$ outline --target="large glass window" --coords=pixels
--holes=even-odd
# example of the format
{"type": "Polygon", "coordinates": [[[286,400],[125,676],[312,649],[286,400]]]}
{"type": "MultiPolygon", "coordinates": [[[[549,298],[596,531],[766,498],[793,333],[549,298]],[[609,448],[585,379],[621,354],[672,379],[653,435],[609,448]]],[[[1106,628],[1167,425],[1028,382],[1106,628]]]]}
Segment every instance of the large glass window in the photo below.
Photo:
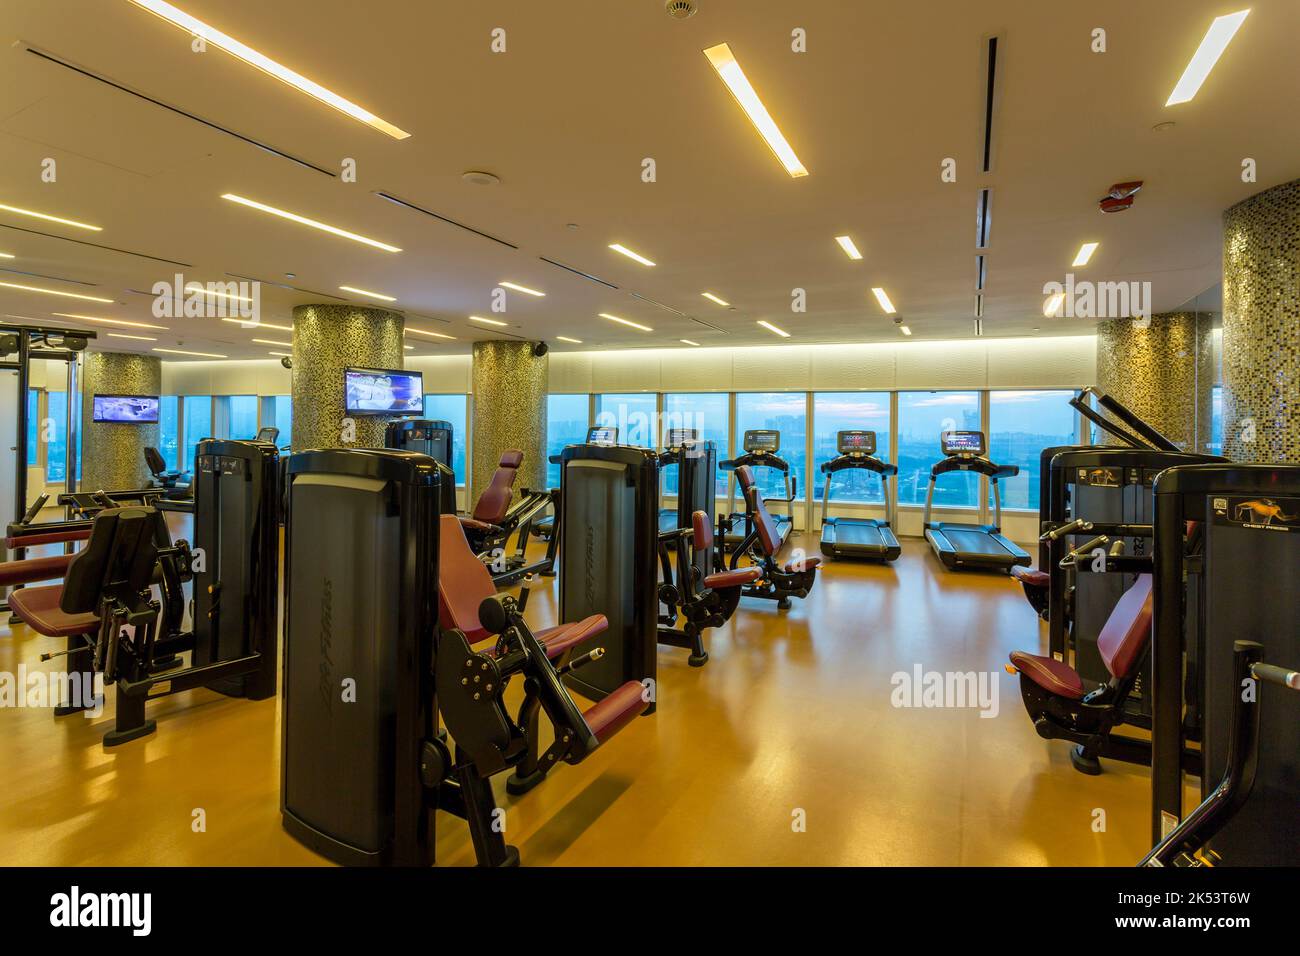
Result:
{"type": "Polygon", "coordinates": [[[29,389],[27,397],[27,433],[26,437],[27,449],[27,462],[29,467],[35,467],[39,462],[39,454],[41,423],[39,414],[40,394],[39,389],[29,389]]]}
{"type": "Polygon", "coordinates": [[[192,471],[197,443],[204,438],[212,437],[212,403],[211,396],[184,396],[184,416],[183,459],[179,467],[186,472],[192,471]]]}
{"type": "Polygon", "coordinates": [[[1038,510],[1040,495],[1040,454],[1045,447],[1075,444],[1077,413],[1069,403],[1076,393],[1071,390],[1032,390],[1028,391],[990,391],[989,456],[997,465],[1019,465],[1020,471],[1016,477],[999,482],[1003,507],[1038,510]]]}
{"type": "MultiPolygon", "coordinates": [[[[804,499],[806,484],[806,444],[807,414],[806,393],[744,393],[736,395],[736,454],[740,455],[744,431],[756,429],[777,429],[780,433],[780,456],[790,463],[790,476],[796,483],[797,499],[804,499]]],[[[770,468],[757,469],[755,476],[762,495],[766,498],[784,498],[787,493],[780,473],[770,468]]]]}
{"type": "Polygon", "coordinates": [[[657,395],[653,393],[629,393],[625,394],[602,394],[597,397],[595,425],[607,427],[612,426],[619,428],[619,443],[649,448],[654,446],[657,437],[655,424],[657,413],[657,395]]]}
{"type": "Polygon", "coordinates": [[[162,396],[160,401],[159,450],[164,459],[168,470],[181,470],[179,462],[178,397],[174,395],[162,396]]]}
{"type": "Polygon", "coordinates": [[[227,397],[229,439],[250,440],[256,437],[258,426],[257,396],[247,395],[227,397]]]}
{"type": "Polygon", "coordinates": [[[453,431],[453,443],[451,453],[451,467],[455,473],[458,486],[466,485],[467,409],[467,396],[460,394],[426,394],[424,398],[424,417],[431,420],[445,421],[451,424],[453,431]]]}
{"type": "MultiPolygon", "coordinates": [[[[940,444],[940,433],[951,430],[981,430],[979,393],[975,391],[938,391],[934,392],[898,392],[898,500],[900,504],[925,505],[931,467],[943,457],[940,444]]],[[[978,507],[979,476],[968,471],[944,474],[938,481],[934,496],[934,505],[942,507],[978,507]]]]}
{"type": "Polygon", "coordinates": [[[1212,386],[1212,406],[1211,437],[1206,451],[1211,454],[1222,454],[1224,422],[1222,386],[1212,386]]]}
{"type": "Polygon", "coordinates": [[[41,424],[49,428],[46,446],[46,480],[51,483],[66,481],[67,431],[67,392],[47,392],[46,421],[41,424]]]}
{"type": "MultiPolygon", "coordinates": [[[[718,464],[730,457],[729,446],[730,401],[728,393],[674,393],[664,395],[664,408],[660,440],[660,446],[665,446],[667,433],[674,429],[691,429],[697,432],[699,439],[716,443],[718,464]]],[[[672,495],[678,492],[679,468],[673,467],[666,470],[663,485],[664,493],[672,495]]],[[[716,495],[725,495],[728,473],[719,467],[715,479],[716,495]]]]}
{"type": "MultiPolygon", "coordinates": [[[[821,465],[838,456],[837,432],[851,430],[870,430],[876,433],[877,457],[883,461],[890,460],[890,393],[848,392],[814,394],[813,467],[811,477],[818,484],[813,490],[814,498],[820,498],[826,480],[820,471],[821,465]]],[[[847,469],[835,474],[832,492],[832,502],[883,503],[883,483],[875,472],[864,469],[847,469]]]]}
{"type": "MultiPolygon", "coordinates": [[[[547,456],[558,455],[566,445],[582,443],[585,439],[589,423],[589,396],[585,394],[549,394],[547,401],[547,456]]],[[[558,487],[560,480],[560,465],[548,462],[547,481],[550,488],[558,487]]]]}

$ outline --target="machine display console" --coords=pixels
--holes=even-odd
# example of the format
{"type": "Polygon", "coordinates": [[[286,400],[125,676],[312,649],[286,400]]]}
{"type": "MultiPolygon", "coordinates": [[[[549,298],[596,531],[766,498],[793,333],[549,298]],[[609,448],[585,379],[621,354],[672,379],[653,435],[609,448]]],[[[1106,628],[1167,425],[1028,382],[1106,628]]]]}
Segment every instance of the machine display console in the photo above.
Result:
{"type": "Polygon", "coordinates": [[[666,447],[673,448],[681,447],[688,442],[693,442],[698,440],[699,436],[698,430],[694,429],[680,428],[673,428],[667,430],[665,439],[666,447]]]}
{"type": "Polygon", "coordinates": [[[617,426],[594,426],[588,429],[587,440],[587,444],[608,445],[614,445],[618,444],[619,430],[617,426]]]}
{"type": "Polygon", "coordinates": [[[743,439],[743,450],[747,453],[758,452],[777,453],[780,448],[780,431],[768,429],[746,430],[743,439]]]}
{"type": "Polygon", "coordinates": [[[857,454],[872,455],[876,454],[876,432],[867,430],[846,430],[837,432],[837,447],[839,455],[857,454]]]}
{"type": "Polygon", "coordinates": [[[960,455],[983,456],[986,452],[984,434],[980,431],[946,431],[941,434],[941,445],[943,453],[948,456],[960,455]]]}

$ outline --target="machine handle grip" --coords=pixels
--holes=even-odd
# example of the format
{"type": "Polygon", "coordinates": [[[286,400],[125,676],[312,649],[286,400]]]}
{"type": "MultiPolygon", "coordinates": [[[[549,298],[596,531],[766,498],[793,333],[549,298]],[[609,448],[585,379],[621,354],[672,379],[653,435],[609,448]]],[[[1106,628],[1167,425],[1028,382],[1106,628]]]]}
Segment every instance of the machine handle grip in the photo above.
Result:
{"type": "Polygon", "coordinates": [[[1054,541],[1066,535],[1078,532],[1091,530],[1092,524],[1083,518],[1078,518],[1066,524],[1052,530],[1043,535],[1039,540],[1045,540],[1054,541]]]}
{"type": "Polygon", "coordinates": [[[1275,665],[1263,663],[1257,663],[1252,666],[1252,673],[1257,679],[1280,685],[1293,690],[1300,690],[1300,671],[1293,670],[1275,665]]]}
{"type": "Polygon", "coordinates": [[[18,523],[23,525],[27,525],[31,523],[47,502],[49,497],[48,493],[41,493],[33,504],[24,514],[18,523]]]}
{"type": "Polygon", "coordinates": [[[596,647],[590,651],[562,665],[556,669],[556,675],[562,676],[585,665],[596,661],[604,657],[605,651],[603,647],[596,647]]]}

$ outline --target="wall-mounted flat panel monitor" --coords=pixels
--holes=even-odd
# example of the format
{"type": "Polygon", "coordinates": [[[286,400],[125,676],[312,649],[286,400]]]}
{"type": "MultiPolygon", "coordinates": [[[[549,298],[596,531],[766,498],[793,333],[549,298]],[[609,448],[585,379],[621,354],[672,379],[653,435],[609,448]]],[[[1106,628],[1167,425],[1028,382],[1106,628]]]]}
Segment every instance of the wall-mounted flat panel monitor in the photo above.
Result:
{"type": "Polygon", "coordinates": [[[745,431],[743,438],[743,451],[748,452],[765,452],[776,454],[780,449],[780,431],[772,429],[754,429],[745,431]]]}
{"type": "Polygon", "coordinates": [[[345,410],[348,415],[392,415],[423,414],[423,382],[421,373],[396,370],[349,368],[344,370],[345,382],[345,410]]]}
{"type": "Polygon", "coordinates": [[[944,454],[948,456],[959,455],[968,455],[981,456],[986,453],[986,447],[984,435],[981,431],[958,430],[941,432],[941,447],[944,454]]]}
{"type": "Polygon", "coordinates": [[[93,399],[93,422],[100,423],[154,424],[159,423],[160,396],[141,396],[106,394],[94,394],[93,399]]]}
{"type": "Polygon", "coordinates": [[[870,456],[876,454],[876,432],[867,430],[843,430],[837,432],[837,445],[838,453],[842,455],[858,454],[870,456]]]}
{"type": "Polygon", "coordinates": [[[619,430],[617,426],[593,426],[589,428],[587,435],[587,444],[608,445],[614,445],[618,444],[619,430]]]}

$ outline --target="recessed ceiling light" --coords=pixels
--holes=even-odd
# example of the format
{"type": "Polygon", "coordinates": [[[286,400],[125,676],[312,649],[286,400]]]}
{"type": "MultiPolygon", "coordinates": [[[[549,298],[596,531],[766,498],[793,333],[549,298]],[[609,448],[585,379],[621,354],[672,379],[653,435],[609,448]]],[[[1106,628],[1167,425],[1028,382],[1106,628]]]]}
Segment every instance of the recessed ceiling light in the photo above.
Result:
{"type": "Polygon", "coordinates": [[[455,340],[455,336],[445,334],[407,326],[404,331],[410,333],[415,333],[432,337],[450,340],[455,340]]]}
{"type": "Polygon", "coordinates": [[[501,327],[506,327],[509,323],[502,321],[470,315],[469,320],[484,324],[501,327]]]}
{"type": "Polygon", "coordinates": [[[725,307],[729,307],[730,303],[710,292],[702,292],[702,296],[719,305],[725,307]]]}
{"type": "Polygon", "coordinates": [[[1079,267],[1086,266],[1095,251],[1099,247],[1099,242],[1087,242],[1081,246],[1072,264],[1073,267],[1079,267]]]}
{"type": "Polygon", "coordinates": [[[273,356],[284,357],[292,357],[292,353],[283,352],[279,351],[270,351],[267,353],[273,356]]]}
{"type": "Polygon", "coordinates": [[[393,253],[400,253],[402,249],[349,231],[283,210],[234,194],[223,194],[221,198],[307,226],[393,253]]]}
{"type": "Polygon", "coordinates": [[[634,260],[644,265],[652,267],[656,265],[656,263],[618,243],[609,244],[609,248],[634,260]]]}
{"type": "Polygon", "coordinates": [[[415,347],[413,346],[405,345],[403,346],[404,350],[406,350],[413,351],[415,347]]]}
{"type": "Polygon", "coordinates": [[[12,254],[4,253],[0,252],[0,258],[8,259],[12,259],[17,258],[12,254]]]}
{"type": "Polygon", "coordinates": [[[498,283],[501,287],[510,289],[525,294],[537,297],[544,297],[546,293],[508,281],[502,281],[498,283]]]}
{"type": "Polygon", "coordinates": [[[246,329],[258,329],[258,328],[292,332],[294,327],[270,323],[257,319],[248,319],[233,317],[223,317],[221,321],[239,324],[246,329]]]}
{"type": "Polygon", "coordinates": [[[911,337],[912,333],[910,329],[907,325],[900,325],[899,328],[900,332],[905,336],[911,337]]]}
{"type": "Polygon", "coordinates": [[[91,231],[103,231],[101,227],[30,210],[23,208],[0,204],[0,210],[40,219],[91,231]]]}
{"type": "Polygon", "coordinates": [[[1064,293],[1055,293],[1046,300],[1043,310],[1043,314],[1049,317],[1054,315],[1061,306],[1064,300],[1064,293]]]}
{"type": "Polygon", "coordinates": [[[1251,10],[1247,9],[1219,17],[1213,21],[1166,103],[1166,107],[1190,101],[1194,98],[1251,10]]]}
{"type": "Polygon", "coordinates": [[[195,292],[209,296],[240,301],[241,302],[250,303],[253,301],[251,298],[209,289],[198,283],[185,286],[185,292],[195,292]]]}
{"type": "Polygon", "coordinates": [[[163,0],[130,0],[135,4],[157,15],[194,36],[198,37],[327,105],[395,139],[403,140],[411,135],[328,89],[301,75],[179,9],[163,0]]]}
{"type": "Polygon", "coordinates": [[[500,183],[499,177],[494,174],[485,171],[475,170],[471,170],[463,173],[461,178],[466,182],[475,185],[482,186],[495,185],[500,183]]]}
{"type": "Polygon", "coordinates": [[[55,316],[91,322],[102,323],[136,328],[151,329],[167,331],[168,327],[139,322],[92,316],[78,314],[56,313],[50,313],[55,316]]]}
{"type": "Polygon", "coordinates": [[[896,309],[889,297],[883,288],[875,287],[872,291],[882,310],[888,314],[894,314],[896,309]]]}
{"type": "Polygon", "coordinates": [[[153,337],[144,336],[120,333],[106,333],[108,337],[145,341],[157,341],[157,338],[153,337]]]}
{"type": "Polygon", "coordinates": [[[700,343],[691,340],[685,339],[679,339],[681,343],[696,347],[700,347],[700,343]]]}
{"type": "Polygon", "coordinates": [[[92,296],[12,283],[0,282],[0,287],[10,288],[23,291],[45,294],[101,303],[112,304],[112,299],[92,296]]]}
{"type": "Polygon", "coordinates": [[[346,286],[339,286],[340,290],[349,292],[387,302],[395,302],[397,298],[386,295],[354,287],[346,286]]]}
{"type": "Polygon", "coordinates": [[[863,257],[850,236],[844,235],[835,237],[836,242],[838,243],[849,258],[855,260],[861,260],[863,257]]]}
{"type": "Polygon", "coordinates": [[[646,332],[650,332],[654,329],[636,322],[607,313],[599,313],[600,317],[646,332]]]}
{"type": "Polygon", "coordinates": [[[750,83],[728,45],[723,43],[706,49],[703,52],[760,134],[792,177],[806,176],[808,172],[796,155],[750,83]]]}
{"type": "Polygon", "coordinates": [[[224,359],[228,356],[219,354],[154,347],[150,351],[161,353],[220,359],[224,359]]]}
{"type": "Polygon", "coordinates": [[[757,324],[765,328],[783,338],[789,338],[791,334],[782,329],[765,320],[758,320],[757,324]]]}
{"type": "Polygon", "coordinates": [[[293,342],[287,342],[257,338],[253,338],[251,341],[258,344],[275,345],[277,346],[292,347],[293,342]]]}
{"type": "Polygon", "coordinates": [[[582,344],[582,340],[565,336],[556,336],[557,340],[566,342],[574,344],[582,344]]]}

